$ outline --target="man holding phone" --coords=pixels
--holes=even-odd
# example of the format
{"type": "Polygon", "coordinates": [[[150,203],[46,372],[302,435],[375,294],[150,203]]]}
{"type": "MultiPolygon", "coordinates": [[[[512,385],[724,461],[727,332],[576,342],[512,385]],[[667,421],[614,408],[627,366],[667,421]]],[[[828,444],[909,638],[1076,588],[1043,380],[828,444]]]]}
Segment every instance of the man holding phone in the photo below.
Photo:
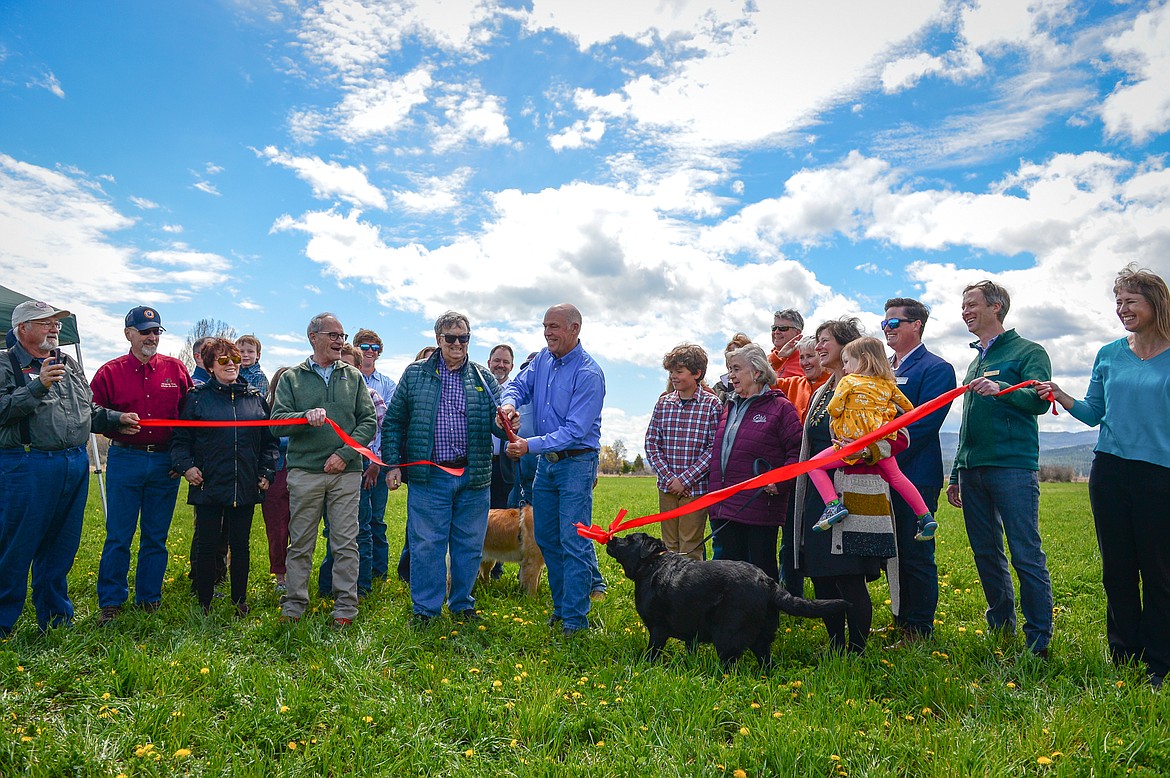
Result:
{"type": "MultiPolygon", "coordinates": [[[[173,431],[170,427],[150,427],[132,439],[116,431],[106,433],[111,441],[107,462],[107,500],[106,539],[99,566],[97,590],[101,612],[98,623],[103,626],[118,616],[129,594],[128,575],[132,543],[136,530],[141,530],[135,584],[135,602],[150,614],[161,606],[161,588],[169,555],[166,544],[179,486],[178,474],[171,471],[169,450],[173,431]]],[[[95,401],[108,408],[137,413],[141,418],[177,419],[183,398],[194,385],[185,365],[176,358],[156,353],[163,329],[157,309],[140,305],[126,314],[124,334],[130,345],[130,352],[103,365],[95,375],[92,385],[95,401]]]]}
{"type": "Polygon", "coordinates": [[[96,406],[84,374],[76,362],[59,351],[58,342],[61,320],[71,314],[39,301],[29,301],[14,307],[11,322],[16,341],[9,350],[0,351],[0,472],[4,472],[4,488],[0,495],[0,639],[8,636],[23,608],[31,569],[33,576],[33,601],[40,630],[71,624],[74,612],[67,590],[67,577],[79,547],[89,483],[89,465],[84,446],[90,432],[108,432],[120,427],[123,434],[132,435],[138,431],[138,416],[134,413],[121,413],[96,406]]]}

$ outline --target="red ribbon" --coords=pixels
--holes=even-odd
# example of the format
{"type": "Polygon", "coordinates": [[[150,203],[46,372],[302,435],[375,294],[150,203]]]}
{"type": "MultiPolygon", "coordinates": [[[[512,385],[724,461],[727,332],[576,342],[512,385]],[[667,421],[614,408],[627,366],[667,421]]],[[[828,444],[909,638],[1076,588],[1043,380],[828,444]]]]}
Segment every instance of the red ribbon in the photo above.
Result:
{"type": "Polygon", "coordinates": [[[513,429],[502,409],[503,408],[497,408],[497,417],[501,426],[506,433],[509,442],[516,442],[520,439],[513,429]]]}
{"type": "MultiPolygon", "coordinates": [[[[306,418],[291,418],[276,420],[247,420],[225,421],[187,420],[143,419],[139,422],[142,427],[194,427],[198,428],[217,427],[280,427],[294,425],[305,425],[309,423],[306,418]]],[[[367,447],[361,444],[341,429],[339,425],[331,419],[326,418],[326,423],[330,425],[340,438],[348,447],[357,451],[379,466],[397,468],[419,465],[430,465],[457,477],[463,475],[465,469],[448,467],[426,460],[400,464],[387,465],[367,447]]]]}
{"type": "MultiPolygon", "coordinates": [[[[847,457],[863,450],[871,444],[943,407],[966,392],[970,386],[962,385],[899,416],[872,432],[834,451],[823,452],[807,460],[776,468],[753,478],[704,495],[684,505],[671,510],[623,521],[628,511],[621,509],[607,530],[595,525],[575,524],[579,535],[604,544],[619,532],[689,514],[723,501],[744,490],[755,489],[794,478],[818,468],[827,460],[847,457]]],[[[1038,381],[1028,380],[1001,390],[995,397],[1036,385],[1038,381]]],[[[1054,400],[1052,413],[1056,413],[1054,400]]]]}

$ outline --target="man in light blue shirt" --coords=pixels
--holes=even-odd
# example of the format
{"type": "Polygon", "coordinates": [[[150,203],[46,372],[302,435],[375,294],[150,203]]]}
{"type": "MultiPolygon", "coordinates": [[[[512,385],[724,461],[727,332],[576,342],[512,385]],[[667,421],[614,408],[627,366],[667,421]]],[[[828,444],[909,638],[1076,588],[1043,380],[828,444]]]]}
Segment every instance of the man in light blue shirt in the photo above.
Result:
{"type": "Polygon", "coordinates": [[[547,310],[543,323],[547,347],[509,384],[500,403],[508,418],[515,418],[517,406],[532,404],[534,435],[509,444],[506,454],[516,460],[528,453],[539,454],[533,492],[535,536],[546,564],[554,608],[550,626],[561,625],[566,636],[588,628],[595,551],[590,541],[578,535],[574,523],[591,524],[593,486],[596,479],[599,455],[601,414],[605,393],[604,374],[578,341],[582,320],[579,310],[570,304],[558,304],[547,310]]]}
{"type": "MultiPolygon", "coordinates": [[[[388,499],[388,488],[383,477],[385,472],[378,466],[368,462],[364,473],[360,498],[359,525],[368,525],[371,539],[370,557],[367,561],[373,578],[385,580],[388,572],[389,552],[387,529],[384,518],[388,499]]],[[[353,336],[353,346],[361,351],[360,370],[368,387],[376,391],[388,407],[392,400],[396,387],[395,381],[376,370],[376,363],[383,351],[384,345],[382,340],[374,330],[362,328],[353,336]]],[[[376,455],[381,456],[381,436],[380,430],[369,447],[376,455]]]]}

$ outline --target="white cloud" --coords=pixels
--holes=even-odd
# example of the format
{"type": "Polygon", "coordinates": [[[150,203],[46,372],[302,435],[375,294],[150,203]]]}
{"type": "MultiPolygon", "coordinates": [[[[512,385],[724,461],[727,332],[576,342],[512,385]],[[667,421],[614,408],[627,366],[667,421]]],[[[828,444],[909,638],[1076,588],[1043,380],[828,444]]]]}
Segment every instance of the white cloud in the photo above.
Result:
{"type": "Polygon", "coordinates": [[[1136,143],[1144,143],[1154,136],[1165,132],[1170,125],[1170,4],[1161,3],[1138,15],[1127,30],[1105,41],[1105,49],[1113,54],[1114,62],[1125,70],[1129,77],[1126,82],[1120,82],[1103,103],[1101,112],[1108,136],[1124,136],[1136,143]]]}
{"type": "Polygon", "coordinates": [[[338,134],[345,140],[352,141],[392,132],[403,124],[414,107],[428,102],[426,92],[434,84],[429,70],[420,67],[397,79],[379,78],[350,89],[337,109],[340,123],[338,134]]]}
{"type": "Polygon", "coordinates": [[[411,176],[416,187],[414,191],[404,190],[396,190],[391,193],[397,207],[414,213],[438,213],[450,211],[460,204],[464,189],[473,172],[470,167],[461,167],[447,177],[433,177],[411,176]]]}
{"type": "MultiPolygon", "coordinates": [[[[644,445],[646,431],[650,418],[650,414],[630,414],[619,408],[606,407],[602,413],[601,435],[602,445],[610,445],[617,440],[621,440],[626,447],[628,460],[632,461],[638,455],[645,456],[644,445]]],[[[603,523],[608,524],[613,517],[603,517],[603,523]]]]}
{"type": "Polygon", "coordinates": [[[250,311],[264,311],[263,306],[260,305],[245,297],[244,299],[237,301],[236,304],[239,308],[250,311]]]}
{"type": "Polygon", "coordinates": [[[205,172],[208,176],[212,176],[221,173],[224,169],[223,167],[211,162],[207,162],[205,165],[205,172]]]}
{"type": "Polygon", "coordinates": [[[441,109],[446,120],[446,124],[436,124],[434,128],[433,151],[440,154],[470,143],[489,145],[504,143],[510,138],[503,98],[485,93],[478,82],[457,85],[453,84],[446,85],[446,93],[436,99],[436,106],[441,109]]]}
{"type": "Polygon", "coordinates": [[[615,116],[629,116],[644,129],[669,131],[668,142],[692,146],[748,146],[776,139],[812,123],[818,111],[845,100],[877,78],[877,70],[890,51],[936,18],[938,6],[930,0],[907,0],[895,14],[876,4],[860,4],[850,9],[850,25],[841,25],[841,9],[833,5],[777,3],[722,3],[711,9],[700,3],[626,4],[610,13],[598,12],[596,4],[555,3],[534,5],[532,25],[555,28],[577,38],[583,46],[623,33],[644,40],[636,30],[658,29],[648,23],[646,7],[656,8],[654,22],[670,31],[663,39],[659,72],[635,75],[603,105],[597,105],[588,92],[579,93],[576,101],[583,109],[594,107],[615,116]],[[771,77],[761,80],[759,74],[796,74],[801,77],[771,77]]]}
{"type": "Polygon", "coordinates": [[[215,185],[207,181],[199,180],[193,186],[197,189],[211,195],[218,196],[222,196],[215,185]]]}
{"type": "Polygon", "coordinates": [[[697,30],[720,30],[741,23],[745,4],[740,0],[718,0],[703,2],[696,0],[671,0],[667,2],[626,2],[622,0],[596,0],[587,4],[570,0],[536,0],[524,21],[532,30],[553,29],[574,39],[582,51],[620,36],[648,44],[654,41],[678,38],[686,39],[695,35],[697,30]]]}
{"type": "Polygon", "coordinates": [[[564,128],[559,132],[549,136],[550,147],[559,152],[565,149],[577,149],[595,144],[603,137],[606,127],[605,122],[599,119],[590,119],[588,120],[577,120],[569,127],[564,128]]]}
{"type": "Polygon", "coordinates": [[[326,162],[317,157],[297,157],[280,151],[271,145],[256,153],[271,164],[276,164],[294,171],[297,177],[310,184],[315,197],[322,199],[336,198],[356,206],[368,206],[384,210],[387,206],[386,198],[378,188],[369,182],[364,169],[341,165],[332,161],[326,162]]]}
{"type": "Polygon", "coordinates": [[[0,249],[0,276],[18,291],[69,307],[84,323],[86,359],[92,369],[124,350],[123,319],[125,310],[145,298],[157,304],[193,296],[207,286],[224,281],[229,262],[217,254],[194,251],[182,244],[173,244],[162,250],[140,253],[122,234],[137,222],[117,211],[97,183],[80,173],[49,170],[0,153],[0,233],[5,237],[0,249]],[[100,268],[101,284],[93,284],[95,268],[100,268]]]}
{"type": "Polygon", "coordinates": [[[182,225],[174,224],[165,224],[160,227],[165,232],[175,234],[180,234],[184,231],[182,225]]]}
{"type": "Polygon", "coordinates": [[[136,196],[130,196],[129,198],[130,202],[140,209],[143,210],[151,210],[159,207],[158,203],[156,203],[148,199],[136,196]]]}
{"type": "Polygon", "coordinates": [[[49,71],[42,76],[29,82],[27,86],[35,88],[43,88],[47,90],[57,97],[63,99],[65,98],[65,93],[58,79],[55,74],[49,71]]]}

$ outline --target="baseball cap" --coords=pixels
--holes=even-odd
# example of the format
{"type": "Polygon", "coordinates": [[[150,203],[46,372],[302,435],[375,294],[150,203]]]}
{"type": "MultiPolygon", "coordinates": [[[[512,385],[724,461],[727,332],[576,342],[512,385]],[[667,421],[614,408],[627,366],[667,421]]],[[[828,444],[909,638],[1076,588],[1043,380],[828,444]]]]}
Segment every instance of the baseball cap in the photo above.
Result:
{"type": "Polygon", "coordinates": [[[134,328],[140,331],[150,329],[157,328],[161,331],[166,331],[161,325],[161,318],[156,310],[150,307],[144,306],[138,306],[127,313],[125,320],[125,326],[134,328]]]}
{"type": "Polygon", "coordinates": [[[523,362],[520,366],[519,370],[523,370],[525,368],[537,357],[539,352],[531,352],[523,362]]]}
{"type": "Polygon", "coordinates": [[[14,307],[11,319],[11,326],[14,330],[19,324],[31,321],[50,318],[59,319],[71,315],[69,311],[57,309],[44,302],[29,300],[14,307]]]}

